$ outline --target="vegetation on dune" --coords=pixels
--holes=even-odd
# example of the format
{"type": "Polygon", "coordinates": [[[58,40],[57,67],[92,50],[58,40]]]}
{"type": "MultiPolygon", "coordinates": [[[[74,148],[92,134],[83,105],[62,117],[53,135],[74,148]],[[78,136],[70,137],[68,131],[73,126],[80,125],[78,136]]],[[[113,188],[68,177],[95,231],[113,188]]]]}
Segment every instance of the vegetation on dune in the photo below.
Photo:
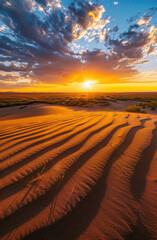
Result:
{"type": "Polygon", "coordinates": [[[142,109],[140,106],[136,105],[129,105],[125,108],[124,109],[125,111],[130,112],[142,113],[146,113],[147,112],[146,109],[142,109]]]}
{"type": "Polygon", "coordinates": [[[108,101],[104,98],[89,98],[85,96],[81,97],[57,97],[59,98],[51,97],[41,96],[38,98],[30,99],[22,98],[24,97],[14,98],[0,98],[0,107],[6,107],[20,105],[26,105],[34,103],[45,103],[58,105],[71,106],[77,106],[82,107],[80,106],[87,107],[92,107],[94,103],[95,104],[99,104],[102,106],[109,106],[109,105],[108,101]]]}
{"type": "Polygon", "coordinates": [[[149,108],[152,110],[153,110],[157,109],[157,101],[152,101],[148,102],[142,102],[138,103],[138,106],[140,106],[144,108],[148,107],[149,108]]]}
{"type": "Polygon", "coordinates": [[[57,105],[70,106],[74,106],[91,108],[96,104],[100,106],[109,106],[111,101],[112,102],[117,102],[118,100],[123,101],[134,101],[136,105],[130,106],[124,109],[125,111],[136,112],[141,112],[145,113],[146,112],[146,108],[153,110],[157,109],[157,93],[124,93],[126,94],[120,93],[110,93],[110,95],[103,93],[83,93],[85,94],[79,93],[0,93],[0,107],[7,107],[19,105],[26,105],[34,103],[43,103],[57,105]]]}

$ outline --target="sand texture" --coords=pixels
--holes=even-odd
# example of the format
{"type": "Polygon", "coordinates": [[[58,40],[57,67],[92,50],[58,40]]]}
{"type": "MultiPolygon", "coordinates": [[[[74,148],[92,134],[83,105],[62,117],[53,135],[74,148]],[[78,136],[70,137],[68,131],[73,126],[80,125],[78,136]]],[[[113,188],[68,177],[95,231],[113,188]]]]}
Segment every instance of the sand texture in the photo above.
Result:
{"type": "Polygon", "coordinates": [[[0,240],[26,239],[28,240],[35,239],[70,240],[78,239],[83,240],[153,240],[157,239],[157,115],[118,112],[86,111],[74,111],[70,109],[60,114],[60,109],[53,114],[18,118],[15,113],[13,118],[5,116],[0,122],[0,240]]]}

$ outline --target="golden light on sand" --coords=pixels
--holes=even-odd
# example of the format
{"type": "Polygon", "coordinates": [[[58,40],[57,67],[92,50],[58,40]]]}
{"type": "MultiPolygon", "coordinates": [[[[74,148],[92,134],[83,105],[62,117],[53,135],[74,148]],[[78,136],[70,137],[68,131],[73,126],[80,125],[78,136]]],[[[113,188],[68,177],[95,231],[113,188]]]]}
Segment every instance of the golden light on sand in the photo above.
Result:
{"type": "Polygon", "coordinates": [[[82,86],[84,86],[82,87],[88,89],[93,87],[95,83],[95,81],[90,80],[86,80],[88,81],[83,82],[82,86]]]}

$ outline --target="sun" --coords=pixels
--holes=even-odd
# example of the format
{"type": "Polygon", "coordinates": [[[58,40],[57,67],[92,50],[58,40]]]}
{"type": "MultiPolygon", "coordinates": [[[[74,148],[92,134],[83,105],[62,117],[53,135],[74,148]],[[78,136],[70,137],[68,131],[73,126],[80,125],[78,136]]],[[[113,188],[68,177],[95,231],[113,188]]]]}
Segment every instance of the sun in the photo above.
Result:
{"type": "Polygon", "coordinates": [[[84,89],[85,88],[88,89],[93,87],[94,83],[94,81],[89,80],[84,82],[83,83],[82,85],[84,89]]]}

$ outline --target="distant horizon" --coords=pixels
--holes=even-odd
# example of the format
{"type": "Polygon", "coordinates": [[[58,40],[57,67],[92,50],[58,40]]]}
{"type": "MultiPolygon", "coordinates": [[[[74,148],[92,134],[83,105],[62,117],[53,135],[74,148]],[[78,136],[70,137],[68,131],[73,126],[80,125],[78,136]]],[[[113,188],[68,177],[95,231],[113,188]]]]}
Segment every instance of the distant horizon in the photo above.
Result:
{"type": "Polygon", "coordinates": [[[67,93],[65,94],[71,93],[75,94],[76,93],[82,93],[80,94],[89,93],[157,93],[157,91],[146,91],[148,92],[141,91],[137,91],[127,92],[129,91],[123,92],[118,91],[116,92],[98,92],[92,91],[94,92],[90,91],[82,92],[77,91],[79,92],[23,92],[9,91],[1,92],[0,90],[0,94],[3,93],[36,93],[34,94],[41,93],[48,93],[46,94],[51,93],[56,93],[54,94],[61,93],[67,93]]]}

